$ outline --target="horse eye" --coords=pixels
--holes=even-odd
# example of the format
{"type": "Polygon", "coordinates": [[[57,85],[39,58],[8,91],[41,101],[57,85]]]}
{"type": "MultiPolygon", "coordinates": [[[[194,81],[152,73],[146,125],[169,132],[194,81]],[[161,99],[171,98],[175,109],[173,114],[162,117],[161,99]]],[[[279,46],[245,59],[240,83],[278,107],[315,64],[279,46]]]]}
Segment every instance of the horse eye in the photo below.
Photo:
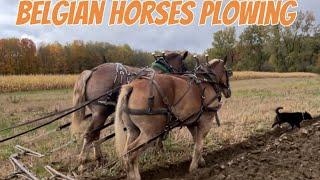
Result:
{"type": "Polygon", "coordinates": [[[233,72],[232,71],[228,71],[227,73],[228,77],[232,77],[233,76],[233,72]]]}

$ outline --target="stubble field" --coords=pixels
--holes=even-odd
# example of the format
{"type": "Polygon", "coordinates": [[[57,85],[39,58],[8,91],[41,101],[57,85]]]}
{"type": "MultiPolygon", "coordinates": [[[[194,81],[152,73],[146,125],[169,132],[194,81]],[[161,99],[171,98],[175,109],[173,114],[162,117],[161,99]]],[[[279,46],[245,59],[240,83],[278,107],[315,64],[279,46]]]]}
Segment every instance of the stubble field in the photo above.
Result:
{"type": "MultiPolygon", "coordinates": [[[[221,124],[220,129],[215,125],[206,139],[205,144],[205,159],[209,158],[213,152],[219,151],[229,146],[246,141],[252,137],[262,135],[270,131],[274,116],[274,109],[279,106],[283,106],[286,111],[308,111],[314,115],[320,114],[319,110],[320,104],[320,78],[313,74],[306,76],[288,76],[292,78],[274,78],[281,77],[274,74],[270,78],[258,79],[247,79],[253,76],[247,74],[247,78],[241,78],[240,75],[231,82],[233,94],[230,99],[223,99],[224,103],[220,112],[221,124]]],[[[64,109],[71,106],[72,93],[72,89],[4,93],[0,93],[0,129],[7,127],[23,120],[32,119],[48,112],[64,109]]],[[[187,172],[177,170],[181,166],[189,161],[192,153],[192,141],[190,135],[185,128],[171,132],[165,143],[165,152],[161,153],[151,150],[144,155],[139,162],[143,177],[150,179],[160,179],[166,177],[184,177],[187,172]],[[172,174],[172,170],[175,170],[177,174],[172,174]]],[[[60,122],[56,123],[38,131],[0,145],[0,177],[7,175],[12,169],[8,161],[8,157],[15,152],[13,146],[19,144],[45,154],[53,149],[62,145],[71,140],[68,131],[59,132],[31,141],[30,140],[55,128],[60,124],[68,121],[68,117],[60,122]]],[[[66,174],[72,171],[77,172],[78,165],[76,161],[76,155],[80,147],[74,144],[66,148],[40,159],[28,157],[21,159],[32,171],[40,177],[48,177],[48,173],[44,170],[43,166],[48,164],[66,174]]],[[[84,177],[110,177],[117,178],[123,176],[124,174],[119,163],[109,170],[102,166],[96,168],[95,163],[88,163],[86,172],[81,175],[84,177]]],[[[116,159],[112,141],[103,144],[103,150],[106,164],[116,159]]],[[[3,138],[28,128],[28,127],[13,131],[6,131],[0,134],[0,137],[3,138]]],[[[110,133],[112,128],[104,130],[104,134],[110,133]]],[[[210,160],[211,165],[216,162],[210,160]]]]}

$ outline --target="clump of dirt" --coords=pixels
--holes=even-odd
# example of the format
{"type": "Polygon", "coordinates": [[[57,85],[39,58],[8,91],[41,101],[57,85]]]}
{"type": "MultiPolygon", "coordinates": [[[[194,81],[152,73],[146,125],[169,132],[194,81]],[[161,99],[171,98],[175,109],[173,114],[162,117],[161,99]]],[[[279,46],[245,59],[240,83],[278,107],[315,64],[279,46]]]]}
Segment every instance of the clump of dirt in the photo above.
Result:
{"type": "Polygon", "coordinates": [[[160,167],[156,169],[142,173],[142,179],[149,179],[223,179],[231,180],[236,179],[296,179],[318,179],[320,175],[320,122],[315,120],[303,122],[301,129],[297,129],[291,130],[278,128],[259,136],[250,137],[247,141],[232,145],[213,152],[206,152],[205,158],[207,165],[205,168],[201,168],[190,174],[187,172],[190,161],[181,162],[177,164],[173,164],[168,167],[160,167]]]}

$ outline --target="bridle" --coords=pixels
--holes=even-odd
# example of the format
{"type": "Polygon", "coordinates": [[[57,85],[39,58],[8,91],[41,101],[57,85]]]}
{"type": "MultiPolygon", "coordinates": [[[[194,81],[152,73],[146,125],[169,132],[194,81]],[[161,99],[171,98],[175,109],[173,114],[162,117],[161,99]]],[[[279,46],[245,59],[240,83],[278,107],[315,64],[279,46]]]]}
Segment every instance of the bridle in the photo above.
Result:
{"type": "Polygon", "coordinates": [[[226,78],[226,86],[225,84],[220,82],[220,86],[223,88],[230,90],[231,89],[230,86],[230,78],[231,76],[232,78],[233,74],[232,70],[227,68],[228,67],[223,67],[225,68],[226,78]]]}
{"type": "Polygon", "coordinates": [[[203,80],[211,85],[218,94],[221,94],[223,88],[224,89],[228,89],[230,91],[230,84],[229,82],[231,76],[232,78],[233,73],[231,69],[226,69],[228,68],[224,67],[226,78],[226,84],[223,83],[218,80],[218,76],[214,73],[212,68],[209,68],[210,65],[207,63],[205,64],[201,64],[195,68],[195,75],[197,74],[201,74],[205,77],[204,78],[203,80]]]}

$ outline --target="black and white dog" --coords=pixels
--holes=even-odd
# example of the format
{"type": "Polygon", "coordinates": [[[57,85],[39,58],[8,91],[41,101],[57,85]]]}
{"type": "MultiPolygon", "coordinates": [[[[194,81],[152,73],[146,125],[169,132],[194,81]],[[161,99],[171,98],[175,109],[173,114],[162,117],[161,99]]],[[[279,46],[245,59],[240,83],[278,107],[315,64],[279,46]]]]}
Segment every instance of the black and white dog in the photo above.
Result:
{"type": "Polygon", "coordinates": [[[292,128],[292,130],[295,126],[299,128],[300,128],[300,123],[304,120],[308,120],[312,119],[312,116],[307,112],[292,112],[294,113],[284,112],[280,113],[279,110],[283,109],[283,107],[279,107],[274,111],[276,112],[276,116],[274,122],[274,123],[272,126],[272,128],[277,125],[281,125],[281,124],[286,122],[290,124],[292,128]]]}

